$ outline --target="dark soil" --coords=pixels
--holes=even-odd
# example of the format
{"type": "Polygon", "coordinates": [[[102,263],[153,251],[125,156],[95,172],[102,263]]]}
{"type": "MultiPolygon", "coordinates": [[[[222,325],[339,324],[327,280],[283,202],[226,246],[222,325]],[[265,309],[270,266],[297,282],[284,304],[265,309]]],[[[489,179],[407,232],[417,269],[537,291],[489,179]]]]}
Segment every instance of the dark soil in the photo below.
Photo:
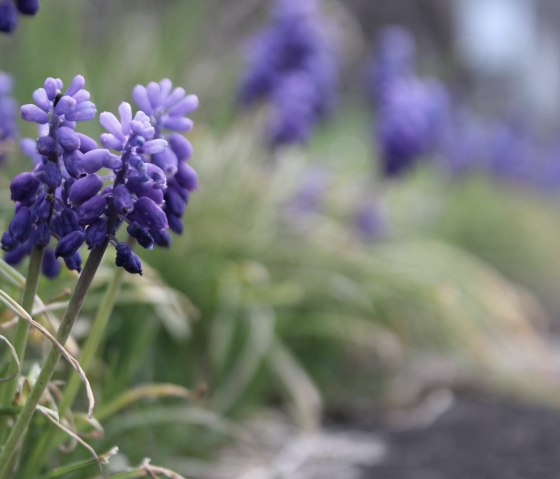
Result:
{"type": "Polygon", "coordinates": [[[513,404],[492,399],[467,397],[460,399],[432,425],[421,430],[393,431],[387,428],[381,433],[388,444],[388,454],[381,464],[364,470],[363,479],[560,479],[560,412],[531,406],[513,404]]]}

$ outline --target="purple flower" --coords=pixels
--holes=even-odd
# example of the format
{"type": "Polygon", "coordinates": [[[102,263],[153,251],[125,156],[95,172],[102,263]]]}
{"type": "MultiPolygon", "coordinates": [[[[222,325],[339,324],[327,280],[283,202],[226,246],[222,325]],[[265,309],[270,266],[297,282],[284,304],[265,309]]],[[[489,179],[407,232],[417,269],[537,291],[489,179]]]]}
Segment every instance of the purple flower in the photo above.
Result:
{"type": "MultiPolygon", "coordinates": [[[[61,240],[62,247],[57,248],[57,256],[63,256],[67,266],[80,270],[81,262],[77,248],[67,248],[68,236],[84,238],[83,213],[78,214],[71,208],[82,205],[102,187],[102,182],[98,177],[96,182],[78,178],[84,173],[81,164],[83,144],[89,149],[93,140],[75,132],[76,121],[85,121],[95,116],[95,106],[89,99],[89,93],[84,89],[85,81],[82,75],[77,75],[63,94],[62,80],[47,78],[43,87],[33,93],[34,103],[22,106],[21,113],[25,120],[40,123],[39,138],[34,142],[29,139],[22,141],[22,149],[33,158],[36,167],[30,172],[21,173],[12,180],[10,187],[12,200],[16,202],[15,214],[6,233],[2,237],[2,248],[9,253],[6,257],[12,264],[18,262],[36,246],[44,247],[49,244],[51,236],[61,240]]],[[[44,270],[46,275],[50,277],[59,269],[50,254],[45,257],[44,270]]]]}
{"type": "Polygon", "coordinates": [[[9,143],[17,137],[17,130],[16,119],[17,109],[16,104],[11,95],[12,93],[12,80],[10,76],[4,73],[0,72],[0,163],[4,160],[6,151],[9,147],[9,143]]]}
{"type": "Polygon", "coordinates": [[[116,246],[117,255],[116,256],[116,265],[124,268],[128,272],[134,274],[138,274],[142,275],[142,268],[141,263],[137,255],[134,254],[129,246],[125,243],[118,243],[116,246]]]}
{"type": "Polygon", "coordinates": [[[260,100],[269,101],[272,105],[272,112],[268,124],[268,141],[271,146],[306,141],[310,136],[314,126],[326,115],[334,102],[337,77],[337,65],[326,30],[321,22],[316,1],[303,2],[296,0],[278,0],[269,26],[259,32],[249,42],[247,68],[241,82],[239,94],[241,103],[248,106],[260,100]]]}
{"type": "Polygon", "coordinates": [[[136,85],[132,92],[133,99],[142,112],[150,116],[152,122],[155,127],[155,137],[160,139],[162,130],[167,130],[183,132],[190,131],[193,126],[193,122],[185,116],[191,113],[197,109],[199,103],[197,95],[186,95],[185,90],[181,87],[174,88],[169,79],[163,79],[159,83],[151,82],[146,86],[140,85],[136,85]]]}
{"type": "Polygon", "coordinates": [[[14,3],[10,0],[0,0],[0,32],[10,33],[16,28],[17,22],[17,12],[14,3]]]}
{"type": "Polygon", "coordinates": [[[109,242],[114,245],[117,251],[116,264],[133,273],[142,273],[139,258],[133,254],[126,243],[121,243],[115,238],[120,224],[127,223],[129,232],[143,247],[151,248],[154,242],[150,233],[160,233],[169,227],[166,215],[162,208],[164,192],[167,188],[167,179],[163,170],[151,162],[151,158],[167,151],[167,141],[162,138],[154,138],[156,131],[149,116],[142,110],[133,115],[131,106],[124,101],[119,107],[119,118],[107,111],[100,114],[100,123],[108,131],[100,136],[100,140],[105,149],[93,149],[85,153],[81,159],[81,164],[87,175],[76,181],[70,188],[68,197],[70,202],[75,205],[79,222],[86,227],[84,238],[90,248],[109,242]],[[103,190],[103,180],[95,173],[103,168],[112,170],[112,183],[103,190]],[[109,149],[115,150],[118,154],[111,153],[109,149]]]}
{"type": "MultiPolygon", "coordinates": [[[[157,167],[157,171],[163,171],[167,186],[164,190],[164,202],[163,210],[166,215],[169,228],[177,234],[181,234],[183,230],[182,218],[190,193],[198,188],[198,177],[195,171],[188,163],[192,155],[192,146],[186,138],[177,132],[191,130],[194,122],[186,116],[194,111],[198,106],[198,98],[194,95],[187,95],[182,87],[174,88],[170,80],[164,79],[158,83],[152,82],[146,86],[138,85],[133,89],[132,95],[135,102],[142,111],[150,116],[151,120],[155,127],[155,138],[166,139],[169,145],[167,149],[158,153],[153,153],[146,160],[146,169],[157,167]]],[[[170,236],[163,230],[156,231],[152,228],[148,231],[139,232],[135,227],[130,234],[138,240],[140,244],[153,244],[143,235],[147,232],[158,246],[168,247],[170,243],[170,236]]],[[[134,188],[138,191],[140,185],[136,184],[134,188]]],[[[151,199],[157,200],[152,194],[151,199]]]]}
{"type": "Polygon", "coordinates": [[[95,105],[89,100],[90,96],[89,92],[83,88],[85,85],[85,80],[83,76],[77,75],[72,81],[64,94],[61,90],[63,86],[61,79],[47,78],[43,87],[34,91],[33,96],[34,103],[21,106],[21,113],[24,120],[41,124],[45,124],[51,121],[58,127],[63,126],[75,127],[73,122],[78,121],[87,121],[93,119],[96,113],[95,105]]]}
{"type": "Polygon", "coordinates": [[[16,5],[19,12],[25,15],[35,15],[39,9],[39,0],[16,0],[16,5]]]}
{"type": "Polygon", "coordinates": [[[379,49],[373,65],[373,72],[370,78],[370,93],[376,104],[377,110],[375,133],[378,145],[382,174],[386,176],[398,176],[409,170],[422,157],[442,148],[442,137],[447,121],[448,100],[446,90],[439,82],[429,79],[422,79],[415,76],[413,65],[414,43],[407,31],[399,27],[389,27],[381,32],[379,39],[379,49]]]}

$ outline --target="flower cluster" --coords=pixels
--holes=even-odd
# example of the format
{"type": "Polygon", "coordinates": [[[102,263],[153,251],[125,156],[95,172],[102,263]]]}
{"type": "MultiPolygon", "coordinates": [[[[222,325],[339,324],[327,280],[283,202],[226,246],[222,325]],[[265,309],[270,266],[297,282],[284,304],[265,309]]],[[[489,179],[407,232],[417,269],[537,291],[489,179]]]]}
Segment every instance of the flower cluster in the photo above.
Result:
{"type": "MultiPolygon", "coordinates": [[[[75,131],[76,122],[91,120],[96,114],[96,107],[89,99],[89,92],[84,89],[85,82],[84,77],[77,75],[63,94],[63,85],[60,79],[48,78],[44,83],[44,87],[36,90],[33,94],[34,103],[21,106],[21,115],[23,119],[40,125],[40,135],[36,142],[36,163],[33,171],[18,174],[12,181],[10,187],[12,200],[16,203],[14,216],[1,240],[2,249],[6,251],[6,261],[12,264],[19,263],[35,246],[46,247],[46,251],[43,264],[43,273],[50,278],[58,274],[59,266],[54,253],[48,246],[51,237],[60,238],[73,231],[83,231],[76,213],[71,207],[68,197],[72,185],[81,172],[81,159],[91,150],[97,147],[96,142],[87,136],[75,131]]],[[[79,271],[81,267],[81,257],[76,251],[62,257],[68,267],[79,271]]]]}
{"type": "Polygon", "coordinates": [[[167,230],[170,226],[177,232],[188,196],[197,186],[196,172],[184,161],[191,156],[192,147],[186,139],[177,133],[170,133],[168,139],[163,137],[162,129],[189,130],[193,122],[183,116],[196,108],[198,101],[195,96],[185,96],[183,88],[173,89],[170,80],[135,88],[134,98],[149,101],[143,107],[150,112],[140,111],[133,114],[130,104],[123,102],[119,107],[119,118],[109,112],[102,112],[99,119],[106,132],[99,136],[103,149],[92,139],[75,131],[76,122],[92,119],[97,112],[84,87],[84,78],[77,75],[63,95],[61,80],[47,79],[44,86],[32,94],[36,104],[24,105],[21,110],[23,119],[48,126],[48,131],[35,142],[36,167],[33,172],[17,175],[11,183],[12,198],[16,203],[15,215],[2,239],[2,248],[7,251],[6,260],[16,264],[35,246],[47,246],[52,236],[58,239],[55,250],[46,249],[44,271],[49,277],[58,273],[56,258],[62,257],[69,268],[80,271],[81,259],[78,251],[84,242],[90,249],[113,244],[116,250],[116,264],[129,272],[142,274],[141,262],[128,244],[117,239],[118,227],[125,222],[129,234],[144,248],[150,249],[156,244],[166,246],[171,242],[167,230]],[[152,85],[157,85],[157,96],[152,95],[152,85]]]}
{"type": "Polygon", "coordinates": [[[326,30],[322,25],[316,1],[303,2],[296,0],[278,0],[276,7],[273,11],[271,24],[256,34],[249,42],[248,66],[240,86],[240,100],[245,105],[251,105],[261,99],[270,102],[270,110],[267,133],[269,144],[273,146],[291,143],[304,142],[308,139],[315,125],[329,110],[334,100],[337,74],[336,62],[326,30]]]}
{"type": "Polygon", "coordinates": [[[0,0],[0,31],[8,33],[12,32],[17,27],[17,16],[18,12],[25,15],[35,15],[39,8],[39,0],[0,0]]]}
{"type": "MultiPolygon", "coordinates": [[[[146,86],[138,85],[133,89],[132,96],[139,109],[150,117],[155,129],[154,137],[158,139],[167,139],[169,147],[162,152],[153,154],[150,159],[152,164],[158,167],[164,172],[167,182],[167,188],[164,193],[164,210],[171,230],[178,234],[183,232],[182,218],[190,193],[198,188],[198,178],[195,171],[188,162],[192,155],[192,144],[178,132],[186,132],[192,129],[193,122],[185,116],[195,111],[198,106],[198,98],[194,95],[187,95],[182,87],[173,88],[171,83],[167,78],[158,83],[152,82],[146,86]]],[[[170,240],[168,233],[162,233],[153,238],[159,246],[169,246],[170,240]]]]}
{"type": "Polygon", "coordinates": [[[415,75],[413,66],[414,42],[406,30],[398,27],[389,27],[380,33],[379,46],[370,77],[370,93],[377,106],[377,122],[375,134],[378,140],[383,174],[387,176],[397,176],[410,169],[422,155],[426,155],[437,146],[439,133],[445,120],[447,107],[447,95],[445,89],[436,81],[419,78],[415,75]]]}
{"type": "Polygon", "coordinates": [[[17,126],[15,121],[16,117],[16,103],[11,95],[12,89],[12,80],[10,76],[4,73],[0,72],[0,164],[4,160],[8,144],[9,141],[14,139],[17,135],[17,126]]]}

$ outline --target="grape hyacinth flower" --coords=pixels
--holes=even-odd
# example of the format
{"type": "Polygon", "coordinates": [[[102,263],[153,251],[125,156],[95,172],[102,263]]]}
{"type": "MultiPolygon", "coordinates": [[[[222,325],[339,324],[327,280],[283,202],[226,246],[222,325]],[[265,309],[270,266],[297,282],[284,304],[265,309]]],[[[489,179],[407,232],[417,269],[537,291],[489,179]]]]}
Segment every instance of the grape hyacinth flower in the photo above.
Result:
{"type": "Polygon", "coordinates": [[[414,44],[409,34],[401,27],[389,27],[381,32],[379,43],[380,47],[374,63],[373,72],[370,78],[370,94],[375,101],[377,112],[375,135],[378,142],[382,174],[389,177],[399,176],[406,172],[423,156],[436,151],[442,146],[442,133],[447,120],[448,100],[447,93],[443,85],[432,79],[419,78],[415,75],[412,64],[414,49],[414,44]]]}
{"type": "Polygon", "coordinates": [[[8,75],[0,71],[0,164],[4,161],[9,144],[17,135],[16,114],[17,107],[15,100],[11,97],[12,89],[12,78],[8,75]]]}
{"type": "Polygon", "coordinates": [[[17,27],[17,16],[18,12],[24,15],[35,15],[39,8],[39,0],[0,0],[0,32],[10,33],[17,27]]]}
{"type": "MultiPolygon", "coordinates": [[[[177,234],[181,234],[183,230],[182,217],[190,195],[198,186],[198,178],[196,172],[188,163],[192,155],[192,144],[178,132],[189,132],[193,126],[193,121],[186,116],[197,109],[199,101],[196,95],[187,95],[182,87],[173,88],[171,81],[163,78],[159,83],[151,82],[146,86],[138,85],[133,89],[132,96],[134,101],[141,111],[148,115],[154,127],[154,138],[167,140],[169,145],[164,151],[150,155],[148,161],[159,168],[164,172],[167,183],[167,187],[164,193],[164,203],[163,210],[166,215],[170,229],[177,234]]],[[[158,245],[166,247],[170,245],[171,239],[166,231],[152,232],[153,241],[158,245]]],[[[129,228],[129,233],[140,242],[145,238],[145,232],[132,224],[129,228]]]]}
{"type": "MultiPolygon", "coordinates": [[[[100,123],[108,131],[100,136],[100,141],[105,148],[93,150],[85,155],[82,163],[87,175],[78,180],[69,193],[69,201],[75,205],[79,222],[86,227],[84,240],[91,249],[108,241],[115,245],[116,253],[116,265],[122,267],[128,272],[142,274],[141,262],[128,244],[117,240],[117,228],[123,223],[127,223],[127,231],[143,248],[150,249],[155,245],[166,246],[170,245],[169,228],[177,232],[182,231],[181,217],[189,195],[197,186],[197,175],[186,162],[191,156],[192,148],[189,142],[176,131],[189,131],[194,123],[184,115],[196,110],[199,101],[195,95],[186,95],[183,88],[174,88],[167,78],[159,83],[152,82],[146,87],[139,85],[134,88],[133,97],[141,109],[133,117],[131,105],[123,101],[119,107],[119,119],[109,111],[100,114],[100,123]],[[97,173],[103,167],[113,171],[112,184],[105,188],[97,173]],[[118,155],[112,154],[109,150],[117,151],[118,155]],[[164,130],[173,131],[168,135],[164,130]]],[[[72,251],[81,239],[76,236],[68,240],[68,248],[72,251]]]]}
{"type": "MultiPolygon", "coordinates": [[[[5,260],[11,264],[17,264],[36,247],[46,249],[43,264],[43,271],[48,278],[55,276],[59,269],[54,263],[52,252],[48,247],[52,236],[60,240],[63,245],[67,236],[73,233],[84,235],[84,229],[78,220],[78,216],[69,201],[69,194],[73,185],[84,173],[82,161],[89,150],[97,147],[95,141],[85,135],[75,132],[76,122],[92,120],[96,113],[95,105],[89,100],[90,94],[84,89],[85,81],[81,75],[77,75],[63,94],[62,90],[63,86],[61,79],[46,78],[43,88],[36,89],[33,95],[34,103],[23,105],[21,109],[21,115],[24,120],[39,124],[40,135],[35,142],[35,166],[32,171],[18,174],[12,181],[10,187],[12,200],[16,203],[14,215],[1,240],[2,249],[6,251],[5,260]]],[[[81,258],[76,249],[56,256],[62,256],[68,268],[81,271],[81,258]]]]}
{"type": "Polygon", "coordinates": [[[248,65],[240,84],[239,99],[244,106],[250,106],[262,100],[270,104],[267,133],[268,141],[271,147],[294,143],[303,143],[309,138],[315,125],[324,118],[333,105],[337,79],[337,67],[330,39],[320,17],[317,1],[278,0],[273,11],[270,25],[263,29],[250,39],[248,54],[248,65]]]}

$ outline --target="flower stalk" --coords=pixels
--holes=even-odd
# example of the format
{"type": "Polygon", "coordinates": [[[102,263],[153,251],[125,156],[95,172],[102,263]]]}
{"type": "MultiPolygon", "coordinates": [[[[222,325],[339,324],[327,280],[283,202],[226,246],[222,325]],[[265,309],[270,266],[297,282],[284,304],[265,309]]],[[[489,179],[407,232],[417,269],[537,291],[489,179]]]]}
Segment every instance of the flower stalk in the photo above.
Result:
{"type": "MultiPolygon", "coordinates": [[[[38,282],[44,255],[44,247],[37,246],[33,248],[30,258],[28,270],[22,300],[22,307],[27,311],[31,312],[33,307],[35,296],[37,292],[38,282]]],[[[20,318],[17,323],[15,337],[13,343],[16,353],[20,363],[23,361],[27,345],[29,330],[29,326],[27,322],[20,318]]],[[[19,374],[11,380],[7,382],[3,385],[2,392],[0,399],[0,407],[5,408],[10,407],[18,382],[19,374]]],[[[3,427],[0,435],[0,439],[4,439],[6,434],[5,418],[0,421],[3,427]]]]}
{"type": "MultiPolygon", "coordinates": [[[[61,354],[55,347],[51,345],[46,359],[29,397],[17,419],[0,454],[0,479],[8,479],[11,475],[10,466],[20,445],[24,438],[36,408],[53,374],[61,354]]],[[[74,323],[81,309],[83,303],[108,244],[107,240],[103,245],[93,248],[88,258],[76,285],[64,316],[56,334],[56,338],[59,343],[65,345],[74,323]]]]}
{"type": "MultiPolygon", "coordinates": [[[[100,344],[109,319],[112,313],[123,282],[125,271],[123,268],[116,268],[112,278],[107,288],[94,318],[93,326],[81,351],[79,357],[80,364],[84,371],[88,374],[90,366],[100,344]]],[[[23,477],[35,477],[43,462],[43,460],[49,449],[54,448],[53,439],[57,431],[53,428],[49,428],[41,437],[41,438],[34,447],[31,455],[23,471],[23,477]]],[[[72,372],[63,394],[58,410],[59,416],[62,418],[71,407],[79,390],[81,382],[79,376],[72,372]]]]}

